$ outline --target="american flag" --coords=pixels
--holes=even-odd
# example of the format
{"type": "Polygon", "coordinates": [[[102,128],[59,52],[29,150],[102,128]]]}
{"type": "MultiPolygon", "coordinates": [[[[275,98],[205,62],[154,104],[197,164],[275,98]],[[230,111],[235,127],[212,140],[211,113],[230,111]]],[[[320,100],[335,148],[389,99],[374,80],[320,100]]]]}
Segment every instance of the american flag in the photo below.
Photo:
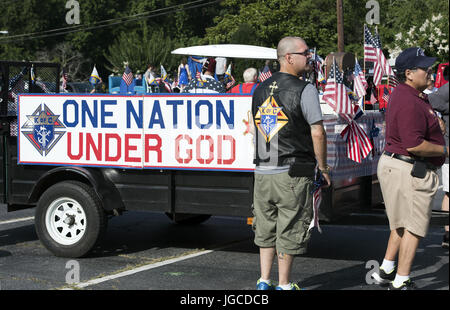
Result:
{"type": "Polygon", "coordinates": [[[385,87],[383,91],[383,95],[382,97],[384,101],[385,99],[386,104],[389,100],[390,94],[389,90],[385,87]]]}
{"type": "Polygon", "coordinates": [[[272,76],[272,74],[268,65],[265,65],[262,72],[261,71],[258,78],[260,82],[262,82],[266,80],[272,76]]]}
{"type": "Polygon", "coordinates": [[[399,84],[399,82],[395,75],[390,75],[388,79],[388,86],[394,88],[399,84]]]}
{"type": "Polygon", "coordinates": [[[383,75],[393,76],[395,74],[394,73],[383,53],[382,51],[381,42],[378,34],[377,32],[373,38],[374,46],[376,49],[377,55],[378,61],[377,59],[378,67],[375,63],[375,66],[377,70],[375,71],[374,69],[374,83],[376,86],[380,84],[383,75]],[[375,76],[375,72],[377,73],[375,76]]]}
{"type": "Polygon", "coordinates": [[[315,180],[313,184],[313,188],[312,192],[313,198],[313,218],[309,226],[308,231],[314,227],[317,227],[319,232],[322,233],[322,231],[319,224],[319,210],[322,198],[322,186],[325,182],[323,176],[317,168],[316,170],[316,175],[315,180]]]}
{"type": "Polygon", "coordinates": [[[67,86],[68,74],[66,68],[63,68],[62,73],[62,89],[65,90],[66,90],[67,86]]]}
{"type": "Polygon", "coordinates": [[[353,74],[354,76],[354,81],[353,79],[354,85],[354,91],[359,98],[361,98],[366,95],[366,90],[368,86],[368,84],[365,78],[364,73],[361,68],[356,58],[355,61],[355,65],[353,74]]]}
{"type": "Polygon", "coordinates": [[[373,81],[374,85],[377,86],[380,84],[383,76],[383,71],[382,67],[379,62],[374,62],[373,81]]]}
{"type": "Polygon", "coordinates": [[[365,61],[372,61],[376,62],[378,60],[375,45],[374,47],[373,37],[368,28],[367,25],[364,25],[364,55],[365,61]]]}
{"type": "Polygon", "coordinates": [[[383,68],[383,72],[384,74],[389,76],[394,75],[394,73],[392,69],[384,55],[382,51],[382,47],[378,32],[376,32],[374,38],[373,36],[373,41],[377,50],[378,61],[382,67],[383,68]]]}
{"type": "Polygon", "coordinates": [[[348,95],[347,89],[343,82],[343,73],[339,69],[336,63],[335,59],[333,59],[333,64],[330,71],[329,77],[324,91],[323,100],[329,104],[333,109],[336,113],[351,114],[352,112],[352,105],[351,100],[348,95]]]}
{"type": "Polygon", "coordinates": [[[375,90],[373,89],[371,89],[371,93],[370,102],[372,105],[378,102],[377,98],[374,93],[375,93],[375,90]]]}
{"type": "Polygon", "coordinates": [[[352,160],[359,163],[365,158],[369,155],[373,148],[372,142],[364,130],[360,125],[356,123],[356,120],[364,114],[359,106],[355,106],[354,109],[353,116],[340,114],[340,115],[349,125],[341,132],[341,136],[347,143],[346,149],[347,157],[352,160]]]}
{"type": "Polygon", "coordinates": [[[128,66],[127,65],[123,74],[122,78],[128,86],[132,83],[133,79],[133,75],[132,72],[128,66]]]}

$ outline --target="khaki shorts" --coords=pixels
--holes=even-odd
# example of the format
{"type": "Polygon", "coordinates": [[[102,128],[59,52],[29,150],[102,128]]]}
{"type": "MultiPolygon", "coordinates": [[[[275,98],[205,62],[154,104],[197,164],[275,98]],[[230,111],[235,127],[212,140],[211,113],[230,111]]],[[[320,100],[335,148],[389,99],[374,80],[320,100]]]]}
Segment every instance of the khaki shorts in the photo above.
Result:
{"type": "Polygon", "coordinates": [[[389,221],[390,229],[404,228],[412,233],[424,238],[427,232],[431,216],[433,198],[437,190],[439,183],[439,179],[436,172],[428,169],[425,178],[422,179],[411,176],[412,164],[391,157],[383,154],[378,162],[377,173],[389,221]]]}
{"type": "Polygon", "coordinates": [[[447,193],[449,192],[449,164],[447,163],[442,165],[442,177],[443,191],[447,193]]]}
{"type": "Polygon", "coordinates": [[[312,197],[311,191],[313,187],[313,180],[306,177],[290,177],[287,172],[271,175],[255,174],[253,215],[254,213],[254,217],[252,226],[255,233],[254,243],[260,247],[275,247],[278,253],[283,253],[293,255],[304,254],[307,250],[307,245],[311,235],[308,229],[313,216],[312,197]]]}

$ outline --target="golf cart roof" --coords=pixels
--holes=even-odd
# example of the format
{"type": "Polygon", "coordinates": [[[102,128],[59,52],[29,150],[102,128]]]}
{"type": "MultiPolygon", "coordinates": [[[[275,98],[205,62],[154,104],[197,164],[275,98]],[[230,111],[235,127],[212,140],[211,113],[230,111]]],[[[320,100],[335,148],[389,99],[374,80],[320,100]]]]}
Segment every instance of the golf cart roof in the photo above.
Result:
{"type": "Polygon", "coordinates": [[[212,45],[194,46],[175,49],[170,53],[180,55],[202,56],[215,57],[239,58],[254,59],[277,59],[276,49],[270,48],[251,45],[231,44],[219,44],[217,45],[212,45]]]}

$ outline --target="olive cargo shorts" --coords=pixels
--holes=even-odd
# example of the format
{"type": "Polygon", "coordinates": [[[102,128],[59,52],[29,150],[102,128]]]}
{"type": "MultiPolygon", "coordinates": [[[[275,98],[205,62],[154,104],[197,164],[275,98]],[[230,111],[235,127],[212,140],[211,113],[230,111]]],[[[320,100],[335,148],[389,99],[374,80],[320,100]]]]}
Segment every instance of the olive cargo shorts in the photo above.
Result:
{"type": "Polygon", "coordinates": [[[254,241],[256,245],[263,248],[270,247],[276,247],[276,252],[293,255],[304,254],[307,250],[307,245],[311,235],[308,229],[313,217],[312,195],[313,181],[311,178],[303,177],[290,177],[286,172],[273,175],[255,174],[253,213],[254,217],[252,226],[255,233],[255,237],[254,241]]]}

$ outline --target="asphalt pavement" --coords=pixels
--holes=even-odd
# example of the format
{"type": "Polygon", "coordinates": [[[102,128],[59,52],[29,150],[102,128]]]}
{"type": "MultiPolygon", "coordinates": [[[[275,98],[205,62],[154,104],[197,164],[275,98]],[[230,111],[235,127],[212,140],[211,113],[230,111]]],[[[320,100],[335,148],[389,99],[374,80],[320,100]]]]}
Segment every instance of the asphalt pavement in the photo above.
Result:
{"type": "MultiPolygon", "coordinates": [[[[211,217],[208,221],[196,226],[186,226],[174,224],[163,214],[147,212],[126,212],[121,216],[112,218],[109,222],[106,236],[102,243],[86,258],[72,259],[56,257],[46,250],[39,241],[34,230],[33,210],[6,213],[4,205],[0,205],[0,289],[5,290],[52,290],[56,289],[101,290],[253,290],[259,275],[259,260],[258,249],[253,243],[253,233],[245,218],[231,217],[211,217]]],[[[388,225],[330,225],[322,224],[322,233],[314,230],[307,254],[295,258],[292,271],[292,280],[306,290],[386,290],[377,285],[367,283],[367,276],[382,259],[389,234],[388,225]]],[[[431,226],[427,236],[420,242],[411,275],[421,290],[449,290],[448,250],[441,248],[442,227],[431,226]]],[[[276,261],[271,278],[277,279],[276,261]]]]}

